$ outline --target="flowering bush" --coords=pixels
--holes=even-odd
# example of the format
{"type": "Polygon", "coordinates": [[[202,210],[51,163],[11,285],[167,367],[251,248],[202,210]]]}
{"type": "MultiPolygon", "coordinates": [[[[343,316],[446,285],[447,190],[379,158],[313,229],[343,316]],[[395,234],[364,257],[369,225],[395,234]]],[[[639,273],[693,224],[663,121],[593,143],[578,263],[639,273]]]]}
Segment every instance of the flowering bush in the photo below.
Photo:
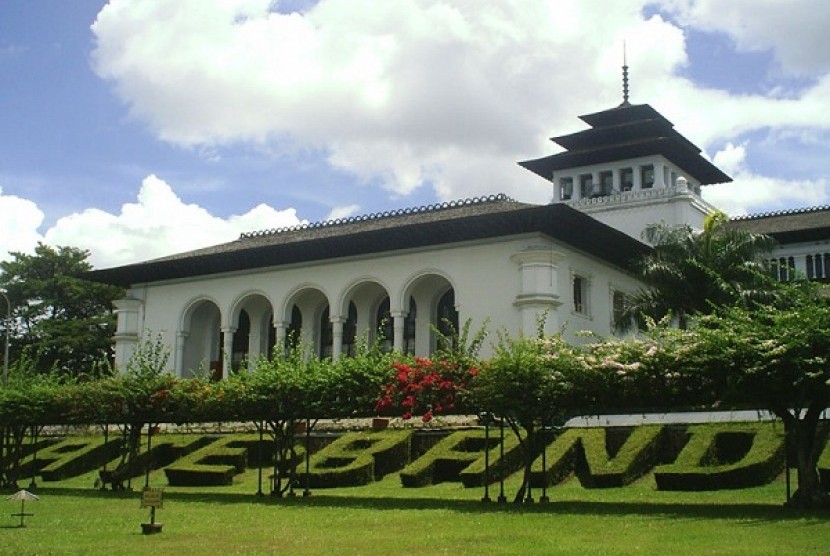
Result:
{"type": "Polygon", "coordinates": [[[412,362],[395,362],[392,367],[396,372],[392,382],[384,387],[380,398],[377,402],[375,408],[379,415],[389,415],[398,414],[407,421],[414,415],[421,415],[423,422],[430,422],[435,415],[457,412],[461,402],[461,398],[478,371],[475,367],[467,367],[448,360],[438,360],[416,357],[412,362]]]}

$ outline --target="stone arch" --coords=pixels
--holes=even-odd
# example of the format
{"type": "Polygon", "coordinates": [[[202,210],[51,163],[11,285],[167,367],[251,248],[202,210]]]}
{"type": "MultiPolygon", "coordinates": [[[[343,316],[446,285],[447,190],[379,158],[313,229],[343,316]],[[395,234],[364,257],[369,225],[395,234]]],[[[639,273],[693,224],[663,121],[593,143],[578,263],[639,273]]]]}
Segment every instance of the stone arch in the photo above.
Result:
{"type": "Polygon", "coordinates": [[[222,377],[222,334],[221,330],[222,320],[219,304],[213,299],[205,296],[190,300],[182,314],[177,341],[177,353],[176,370],[180,377],[187,378],[192,377],[204,372],[210,372],[212,377],[222,377]]]}
{"type": "Polygon", "coordinates": [[[246,361],[251,364],[259,357],[269,357],[273,350],[276,340],[273,304],[267,295],[263,292],[254,290],[240,294],[232,304],[228,314],[228,321],[224,329],[224,334],[231,334],[233,339],[226,339],[225,344],[230,346],[230,371],[237,371],[241,369],[246,361]]]}
{"type": "MultiPolygon", "coordinates": [[[[437,349],[437,337],[432,327],[438,327],[440,320],[438,313],[440,301],[448,295],[455,297],[456,292],[454,283],[450,276],[440,270],[427,269],[414,274],[406,283],[397,302],[399,307],[405,307],[404,314],[409,314],[411,310],[411,303],[413,299],[416,316],[414,325],[415,331],[415,355],[426,356],[431,354],[437,349]]],[[[457,300],[453,299],[454,309],[458,310],[457,300]]]]}
{"type": "MultiPolygon", "coordinates": [[[[378,308],[386,299],[390,298],[389,288],[379,280],[374,278],[365,277],[354,281],[344,289],[338,301],[339,315],[346,318],[346,327],[354,325],[357,338],[364,338],[369,342],[375,341],[378,328],[377,315],[378,308]],[[356,310],[356,322],[350,324],[349,320],[350,308],[352,304],[356,310]]],[[[344,344],[348,342],[344,335],[344,344]]]]}
{"type": "Polygon", "coordinates": [[[292,339],[287,333],[293,320],[292,317],[299,313],[301,324],[300,337],[293,341],[301,341],[305,349],[315,353],[319,353],[321,340],[327,331],[320,328],[319,324],[321,316],[330,307],[330,296],[321,286],[308,283],[295,288],[287,295],[279,313],[280,319],[275,319],[275,326],[277,330],[276,343],[286,347],[292,339]]]}

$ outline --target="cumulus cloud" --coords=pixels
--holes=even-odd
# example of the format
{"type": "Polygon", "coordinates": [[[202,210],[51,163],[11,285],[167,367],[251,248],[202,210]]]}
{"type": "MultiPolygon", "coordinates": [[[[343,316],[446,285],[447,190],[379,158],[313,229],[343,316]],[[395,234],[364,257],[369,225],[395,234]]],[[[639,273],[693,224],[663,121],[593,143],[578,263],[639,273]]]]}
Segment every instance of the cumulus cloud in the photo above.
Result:
{"type": "Polygon", "coordinates": [[[731,0],[663,0],[662,4],[677,16],[682,24],[708,31],[723,32],[730,36],[740,51],[770,51],[778,63],[780,70],[787,74],[814,76],[830,72],[830,59],[827,55],[829,45],[827,35],[827,24],[830,19],[830,3],[816,0],[731,0]]]}
{"type": "Polygon", "coordinates": [[[112,0],[99,14],[92,28],[95,36],[94,67],[99,76],[110,81],[131,112],[163,140],[188,147],[211,148],[245,143],[324,151],[331,165],[389,190],[391,196],[405,195],[430,184],[439,198],[448,199],[503,191],[523,200],[545,202],[550,198],[550,185],[513,165],[514,161],[546,155],[555,149],[545,138],[581,128],[575,116],[620,103],[619,72],[623,39],[627,41],[634,102],[650,102],[706,151],[740,134],[767,126],[830,128],[828,59],[816,45],[827,44],[819,23],[828,19],[829,2],[798,0],[800,8],[772,0],[737,0],[726,5],[712,0],[630,0],[610,2],[499,0],[482,5],[468,0],[320,0],[301,13],[278,13],[269,0],[206,2],[202,0],[112,0]],[[697,87],[677,72],[687,62],[684,30],[680,24],[727,33],[743,50],[771,49],[785,72],[809,72],[816,81],[797,98],[738,96],[697,87]],[[671,22],[659,15],[643,16],[645,7],[656,5],[674,16],[671,22]],[[783,27],[794,32],[768,32],[783,27]]]}
{"type": "Polygon", "coordinates": [[[705,199],[728,214],[734,216],[809,206],[824,205],[830,197],[830,182],[825,178],[814,180],[787,180],[758,175],[747,168],[746,161],[747,143],[736,145],[730,143],[714,156],[714,163],[734,178],[734,182],[704,187],[703,194],[705,199]]]}
{"type": "Polygon", "coordinates": [[[43,239],[38,230],[44,219],[44,213],[30,200],[12,195],[4,195],[0,186],[0,212],[3,216],[0,220],[0,261],[9,258],[8,252],[16,252],[33,253],[37,243],[43,239]]]}
{"type": "Polygon", "coordinates": [[[90,262],[97,268],[122,265],[234,240],[241,232],[290,226],[302,223],[293,208],[278,210],[262,204],[241,215],[234,215],[227,219],[216,217],[200,206],[183,202],[166,182],[152,174],[142,181],[135,203],[124,204],[117,215],[93,208],[61,218],[44,235],[44,241],[51,245],[71,245],[91,251],[90,262]]]}

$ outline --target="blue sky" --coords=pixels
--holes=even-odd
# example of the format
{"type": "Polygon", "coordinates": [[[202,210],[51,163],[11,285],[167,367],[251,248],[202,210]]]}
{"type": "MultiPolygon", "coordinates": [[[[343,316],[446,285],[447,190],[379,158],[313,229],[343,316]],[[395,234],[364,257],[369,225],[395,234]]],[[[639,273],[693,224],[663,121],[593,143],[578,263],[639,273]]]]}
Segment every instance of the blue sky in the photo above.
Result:
{"type": "Polygon", "coordinates": [[[830,85],[830,4],[820,0],[755,0],[571,1],[502,0],[484,3],[467,0],[337,0],[278,2],[263,0],[72,0],[3,0],[0,11],[0,260],[9,250],[31,251],[37,241],[88,248],[97,268],[126,263],[233,239],[241,232],[500,192],[525,201],[547,202],[551,186],[514,164],[518,161],[554,152],[548,137],[582,129],[577,116],[619,104],[622,41],[626,41],[633,102],[652,104],[736,180],[731,185],[706,188],[704,197],[735,215],[829,203],[830,85]]]}

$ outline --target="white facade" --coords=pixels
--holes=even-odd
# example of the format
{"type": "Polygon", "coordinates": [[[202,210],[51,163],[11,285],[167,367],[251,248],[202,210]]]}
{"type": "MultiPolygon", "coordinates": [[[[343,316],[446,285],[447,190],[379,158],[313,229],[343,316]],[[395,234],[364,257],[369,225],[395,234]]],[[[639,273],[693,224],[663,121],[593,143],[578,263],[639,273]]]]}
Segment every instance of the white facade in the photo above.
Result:
{"type": "MultiPolygon", "coordinates": [[[[546,314],[546,329],[552,333],[564,328],[567,338],[577,342],[577,331],[588,330],[604,335],[612,334],[614,292],[631,293],[638,287],[637,281],[620,269],[538,234],[483,242],[462,243],[434,248],[324,261],[319,263],[260,269],[255,272],[231,273],[133,286],[118,305],[119,327],[115,340],[118,363],[124,363],[142,336],[160,333],[175,355],[176,374],[187,377],[199,369],[225,372],[244,357],[268,356],[269,348],[283,345],[295,310],[302,314],[302,337],[318,354],[325,347],[322,317],[327,308],[332,328],[331,357],[344,356],[343,329],[347,328],[350,303],[356,310],[356,335],[373,341],[379,328],[378,310],[387,298],[392,324],[391,345],[406,350],[405,321],[414,306],[414,343],[408,344],[416,355],[428,355],[435,351],[439,301],[452,290],[459,324],[470,320],[474,331],[485,324],[489,332],[536,334],[537,319],[546,314]],[[240,317],[244,310],[250,323],[244,348],[234,348],[234,336],[240,333],[240,317]],[[582,282],[580,292],[573,289],[575,277],[582,282]]],[[[486,341],[481,355],[491,354],[492,345],[486,341]]]]}
{"type": "MultiPolygon", "coordinates": [[[[687,224],[700,229],[707,214],[715,209],[700,198],[700,186],[730,179],[699,155],[700,151],[673,129],[672,124],[649,106],[624,103],[621,107],[581,117],[592,128],[555,139],[567,152],[519,163],[553,184],[553,204],[545,206],[524,205],[500,196],[327,223],[301,229],[250,234],[236,242],[147,263],[99,272],[102,280],[129,286],[128,298],[117,303],[116,363],[124,366],[140,340],[159,333],[175,355],[175,372],[186,377],[202,369],[219,378],[243,366],[243,361],[272,355],[298,336],[316,355],[335,358],[348,356],[357,338],[427,357],[437,349],[436,328],[447,318],[458,328],[469,321],[473,331],[485,325],[494,341],[498,333],[534,335],[543,316],[547,333],[562,331],[568,340],[578,342],[584,329],[606,337],[612,334],[626,298],[642,286],[628,271],[633,258],[649,251],[641,242],[643,229],[651,223],[687,224]]],[[[492,354],[492,344],[485,342],[481,356],[492,354]]]]}

